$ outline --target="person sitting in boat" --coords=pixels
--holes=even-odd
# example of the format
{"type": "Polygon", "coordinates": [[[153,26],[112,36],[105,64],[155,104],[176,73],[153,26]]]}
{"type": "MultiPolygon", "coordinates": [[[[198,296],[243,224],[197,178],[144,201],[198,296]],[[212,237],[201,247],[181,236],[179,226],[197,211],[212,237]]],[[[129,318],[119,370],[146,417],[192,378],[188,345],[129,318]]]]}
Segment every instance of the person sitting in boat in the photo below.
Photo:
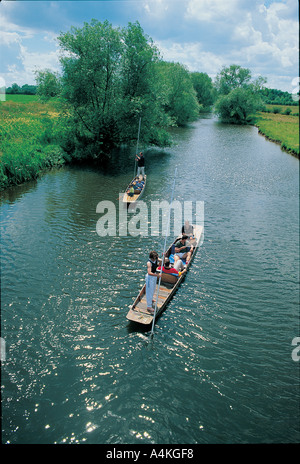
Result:
{"type": "Polygon", "coordinates": [[[181,259],[187,260],[186,261],[186,263],[188,263],[191,257],[191,255],[193,251],[193,245],[192,247],[188,247],[186,243],[188,237],[187,235],[183,235],[182,238],[175,243],[175,256],[177,256],[181,259]]]}
{"type": "Polygon", "coordinates": [[[142,152],[140,152],[136,157],[138,168],[137,174],[138,176],[141,175],[144,177],[145,175],[145,160],[142,152]]]}
{"type": "MultiPolygon", "coordinates": [[[[167,258],[165,259],[162,271],[164,273],[172,274],[178,277],[179,276],[183,273],[180,271],[184,269],[184,267],[182,262],[177,256],[177,264],[176,266],[176,261],[173,267],[172,268],[171,263],[169,259],[167,258]]],[[[156,269],[159,271],[161,270],[161,266],[160,266],[156,269]]]]}
{"type": "MultiPolygon", "coordinates": [[[[173,267],[171,267],[171,264],[169,259],[167,257],[164,262],[163,269],[162,267],[162,272],[171,274],[175,274],[178,275],[178,270],[177,270],[173,267]]],[[[161,266],[160,266],[156,269],[159,271],[161,270],[161,266]]]]}
{"type": "Polygon", "coordinates": [[[134,194],[134,186],[132,183],[131,185],[127,192],[128,194],[128,196],[132,197],[134,194]]]}
{"type": "Polygon", "coordinates": [[[138,180],[135,185],[135,189],[142,191],[141,190],[143,189],[144,185],[144,181],[142,181],[138,180]]]}

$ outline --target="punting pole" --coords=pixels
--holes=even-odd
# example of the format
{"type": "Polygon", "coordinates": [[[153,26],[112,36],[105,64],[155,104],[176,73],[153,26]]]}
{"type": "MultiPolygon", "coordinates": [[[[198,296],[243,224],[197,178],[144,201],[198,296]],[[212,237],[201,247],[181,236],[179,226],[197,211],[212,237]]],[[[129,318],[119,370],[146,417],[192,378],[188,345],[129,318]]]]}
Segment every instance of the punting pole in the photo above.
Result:
{"type": "Polygon", "coordinates": [[[169,215],[167,228],[164,245],[162,261],[161,266],[159,281],[158,285],[156,298],[155,307],[152,324],[151,332],[150,336],[152,337],[153,335],[155,320],[157,309],[158,296],[161,282],[161,279],[162,271],[164,263],[166,247],[167,238],[169,233],[170,223],[170,218],[171,214],[170,214],[172,202],[173,202],[173,198],[174,194],[176,177],[177,173],[177,166],[175,169],[173,185],[171,196],[171,200],[169,210],[169,215]]]}
{"type": "Polygon", "coordinates": [[[138,153],[139,140],[140,134],[141,122],[141,118],[140,116],[139,123],[138,134],[137,143],[136,150],[135,161],[134,172],[134,176],[132,177],[135,177],[136,171],[136,157],[138,153]]]}

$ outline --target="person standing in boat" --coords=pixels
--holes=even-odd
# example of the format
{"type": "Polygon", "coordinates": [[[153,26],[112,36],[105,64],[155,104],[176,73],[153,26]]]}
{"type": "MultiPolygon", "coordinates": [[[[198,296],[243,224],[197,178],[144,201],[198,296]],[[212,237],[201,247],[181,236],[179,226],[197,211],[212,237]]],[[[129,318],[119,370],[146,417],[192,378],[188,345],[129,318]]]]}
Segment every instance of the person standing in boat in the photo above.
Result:
{"type": "Polygon", "coordinates": [[[138,176],[142,175],[144,178],[145,174],[145,160],[142,152],[140,152],[137,156],[136,158],[138,167],[137,176],[138,176]]]}
{"type": "Polygon", "coordinates": [[[157,275],[156,271],[158,267],[162,260],[159,259],[156,251],[150,251],[149,258],[147,262],[147,273],[145,278],[146,284],[146,293],[147,307],[147,311],[152,314],[154,313],[153,304],[155,302],[153,298],[155,291],[157,279],[157,275]]]}
{"type": "Polygon", "coordinates": [[[191,238],[192,238],[194,234],[193,227],[189,222],[187,219],[182,227],[182,234],[189,236],[191,238]]]}

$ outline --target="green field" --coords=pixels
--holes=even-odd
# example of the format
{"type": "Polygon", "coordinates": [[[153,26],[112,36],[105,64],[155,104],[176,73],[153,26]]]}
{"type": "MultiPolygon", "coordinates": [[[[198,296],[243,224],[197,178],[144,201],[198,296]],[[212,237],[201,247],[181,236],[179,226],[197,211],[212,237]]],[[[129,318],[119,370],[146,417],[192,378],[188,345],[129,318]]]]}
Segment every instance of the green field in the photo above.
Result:
{"type": "Polygon", "coordinates": [[[272,112],[274,108],[280,108],[282,112],[274,114],[273,112],[268,113],[262,112],[257,113],[255,123],[261,133],[271,140],[280,144],[283,149],[291,153],[299,158],[299,106],[289,106],[291,109],[291,114],[287,115],[283,114],[288,106],[284,105],[267,105],[272,112]]]}
{"type": "Polygon", "coordinates": [[[273,112],[275,107],[276,108],[280,110],[278,111],[283,114],[286,110],[288,107],[291,111],[290,115],[291,114],[299,114],[299,106],[283,105],[266,104],[266,109],[272,112],[273,112]]]}
{"type": "Polygon", "coordinates": [[[19,103],[25,103],[34,102],[38,101],[39,97],[36,95],[20,95],[6,94],[5,97],[6,102],[11,101],[19,103]]]}
{"type": "Polygon", "coordinates": [[[63,164],[64,160],[60,146],[61,134],[58,109],[55,103],[42,103],[37,101],[37,97],[33,96],[12,95],[4,102],[0,102],[0,138],[1,142],[0,151],[0,190],[19,183],[36,178],[43,172],[53,166],[57,166],[63,164]]]}

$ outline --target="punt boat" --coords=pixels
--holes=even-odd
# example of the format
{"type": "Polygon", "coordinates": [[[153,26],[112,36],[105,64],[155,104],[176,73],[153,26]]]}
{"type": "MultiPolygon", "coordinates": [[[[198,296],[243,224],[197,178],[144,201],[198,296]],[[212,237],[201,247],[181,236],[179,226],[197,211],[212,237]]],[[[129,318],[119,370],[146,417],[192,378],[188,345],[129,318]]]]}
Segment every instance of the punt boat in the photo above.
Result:
{"type": "Polygon", "coordinates": [[[125,192],[123,196],[123,203],[127,204],[127,206],[134,203],[139,200],[142,196],[144,192],[146,185],[146,175],[144,176],[135,177],[130,183],[125,191],[125,192]],[[131,197],[129,194],[129,190],[132,186],[135,187],[135,184],[140,181],[143,185],[143,187],[138,189],[134,187],[134,193],[131,197]]]}
{"type": "MultiPolygon", "coordinates": [[[[160,273],[158,274],[156,288],[154,295],[156,299],[158,287],[159,288],[158,299],[155,317],[156,320],[165,309],[167,305],[181,284],[190,268],[192,262],[197,251],[203,230],[203,226],[193,225],[194,234],[194,238],[186,243],[188,246],[193,244],[193,251],[189,262],[185,264],[185,268],[179,277],[171,274],[161,272],[161,280],[159,283],[160,273]]],[[[142,288],[126,316],[129,321],[139,323],[144,325],[148,325],[153,323],[154,314],[147,313],[146,290],[146,283],[142,288]]],[[[171,263],[174,262],[173,246],[181,237],[177,237],[169,247],[165,256],[169,259],[171,263]]]]}

